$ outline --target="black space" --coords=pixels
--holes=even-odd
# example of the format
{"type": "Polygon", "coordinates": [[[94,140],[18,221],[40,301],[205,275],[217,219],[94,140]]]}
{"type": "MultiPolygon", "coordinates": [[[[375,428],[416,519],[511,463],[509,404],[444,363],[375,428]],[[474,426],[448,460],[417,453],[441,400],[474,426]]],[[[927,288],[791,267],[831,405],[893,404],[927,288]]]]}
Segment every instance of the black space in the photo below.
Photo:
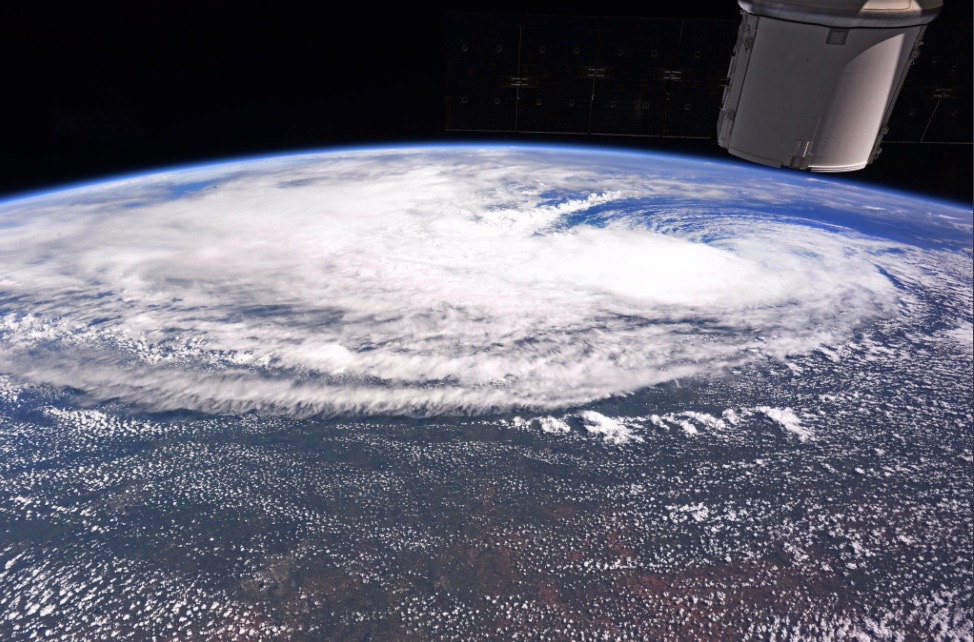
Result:
{"type": "MultiPolygon", "coordinates": [[[[235,156],[367,144],[471,140],[470,136],[445,131],[442,10],[415,8],[390,12],[374,2],[342,7],[320,3],[186,4],[134,0],[126,4],[5,3],[0,9],[0,66],[2,70],[0,196],[117,174],[235,156]]],[[[878,162],[848,178],[970,203],[972,199],[972,145],[886,145],[878,162]]],[[[571,142],[674,151],[729,158],[715,141],[571,138],[571,142]]],[[[639,4],[643,16],[739,19],[735,0],[689,3],[667,10],[639,4]]],[[[949,0],[939,21],[971,23],[970,0],[949,0]]],[[[631,15],[631,8],[601,4],[589,14],[631,15]]],[[[532,13],[570,13],[563,7],[533,8],[532,13]]],[[[537,139],[554,143],[554,135],[537,139]]]]}

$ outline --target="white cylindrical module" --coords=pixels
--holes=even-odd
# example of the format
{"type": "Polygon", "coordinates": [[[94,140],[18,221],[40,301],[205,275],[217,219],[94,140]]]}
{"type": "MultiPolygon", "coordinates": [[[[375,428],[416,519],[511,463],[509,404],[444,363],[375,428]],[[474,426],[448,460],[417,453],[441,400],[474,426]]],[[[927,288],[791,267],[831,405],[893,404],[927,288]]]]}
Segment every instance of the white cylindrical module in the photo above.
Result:
{"type": "Polygon", "coordinates": [[[876,158],[886,125],[910,64],[917,55],[925,25],[939,13],[943,0],[739,0],[743,13],[718,123],[718,143],[733,155],[762,164],[823,172],[860,170],[876,158]]]}

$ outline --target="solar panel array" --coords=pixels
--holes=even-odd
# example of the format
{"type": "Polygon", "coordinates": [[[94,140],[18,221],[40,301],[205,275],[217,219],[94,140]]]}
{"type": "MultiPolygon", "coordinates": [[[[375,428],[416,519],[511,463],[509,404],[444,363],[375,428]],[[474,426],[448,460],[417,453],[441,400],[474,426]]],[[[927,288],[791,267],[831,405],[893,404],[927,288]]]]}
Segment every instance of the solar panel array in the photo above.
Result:
{"type": "MultiPolygon", "coordinates": [[[[453,131],[610,135],[679,138],[714,138],[728,67],[736,39],[738,21],[725,20],[465,13],[450,13],[445,16],[446,101],[446,130],[453,131]]],[[[930,25],[919,59],[909,73],[899,101],[892,115],[887,141],[970,143],[972,139],[971,82],[971,31],[968,25],[930,25]]]]}
{"type": "Polygon", "coordinates": [[[899,97],[889,121],[889,132],[884,139],[885,142],[940,143],[972,143],[974,116],[972,109],[972,73],[972,33],[970,25],[946,24],[934,22],[927,27],[920,50],[920,55],[909,71],[899,97]]]}

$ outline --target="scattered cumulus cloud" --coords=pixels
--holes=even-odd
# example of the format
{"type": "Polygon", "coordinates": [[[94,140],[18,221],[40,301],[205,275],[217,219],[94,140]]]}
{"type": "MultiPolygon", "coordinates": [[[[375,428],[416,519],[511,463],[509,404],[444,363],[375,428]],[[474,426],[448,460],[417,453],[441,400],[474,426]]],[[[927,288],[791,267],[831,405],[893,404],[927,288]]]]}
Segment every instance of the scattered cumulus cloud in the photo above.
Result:
{"type": "Polygon", "coordinates": [[[753,407],[753,411],[762,414],[776,423],[787,433],[792,435],[800,441],[805,442],[812,438],[813,434],[812,431],[802,425],[801,421],[791,408],[777,408],[765,406],[753,407]]]}
{"type": "Polygon", "coordinates": [[[620,445],[632,442],[642,442],[643,438],[633,432],[630,427],[618,419],[609,417],[595,411],[585,410],[578,413],[578,418],[588,433],[602,438],[607,444],[620,445]]]}

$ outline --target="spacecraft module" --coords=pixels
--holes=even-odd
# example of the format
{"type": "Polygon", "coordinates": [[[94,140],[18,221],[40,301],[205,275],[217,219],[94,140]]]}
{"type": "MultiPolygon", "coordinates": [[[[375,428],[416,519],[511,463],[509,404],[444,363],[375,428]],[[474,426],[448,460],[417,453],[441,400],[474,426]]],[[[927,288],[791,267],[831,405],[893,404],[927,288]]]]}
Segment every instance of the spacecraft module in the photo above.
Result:
{"type": "Polygon", "coordinates": [[[944,0],[739,0],[742,17],[718,121],[718,143],[733,155],[766,165],[824,172],[841,172],[862,169],[877,157],[890,114],[912,61],[917,57],[926,25],[940,13],[944,0]]]}

